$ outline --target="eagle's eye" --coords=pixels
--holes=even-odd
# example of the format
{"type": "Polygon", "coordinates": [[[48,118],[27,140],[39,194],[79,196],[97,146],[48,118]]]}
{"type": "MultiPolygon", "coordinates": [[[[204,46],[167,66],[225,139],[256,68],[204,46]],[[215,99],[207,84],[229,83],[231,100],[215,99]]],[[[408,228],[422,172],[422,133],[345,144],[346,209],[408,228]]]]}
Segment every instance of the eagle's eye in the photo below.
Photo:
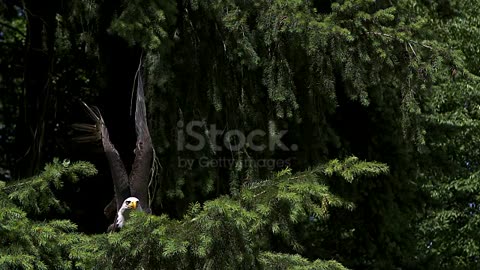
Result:
{"type": "Polygon", "coordinates": [[[128,205],[130,204],[130,201],[128,201],[124,202],[128,205]]]}

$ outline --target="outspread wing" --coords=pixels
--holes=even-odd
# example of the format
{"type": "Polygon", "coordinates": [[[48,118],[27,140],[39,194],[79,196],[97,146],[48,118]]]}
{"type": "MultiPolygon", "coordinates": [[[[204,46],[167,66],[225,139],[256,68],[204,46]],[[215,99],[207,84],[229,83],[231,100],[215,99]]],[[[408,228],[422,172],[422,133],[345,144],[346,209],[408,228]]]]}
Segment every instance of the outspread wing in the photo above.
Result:
{"type": "Polygon", "coordinates": [[[153,146],[146,119],[146,110],[144,92],[144,86],[142,72],[139,71],[137,82],[136,104],[135,117],[137,139],[136,143],[136,147],[134,151],[135,157],[130,176],[130,183],[131,195],[139,199],[142,209],[148,213],[152,212],[149,205],[148,187],[153,158],[153,146]]]}
{"type": "Polygon", "coordinates": [[[117,212],[126,198],[130,197],[130,190],[128,182],[128,176],[124,164],[121,159],[119,154],[110,140],[108,130],[100,112],[97,107],[89,107],[86,103],[82,102],[91,118],[95,121],[95,125],[81,124],[75,124],[73,127],[78,130],[89,132],[90,134],[75,139],[80,142],[86,142],[94,140],[100,140],[107,158],[112,176],[114,186],[115,198],[115,203],[113,206],[111,202],[106,208],[104,212],[108,216],[112,214],[111,208],[115,205],[116,207],[117,212]]]}

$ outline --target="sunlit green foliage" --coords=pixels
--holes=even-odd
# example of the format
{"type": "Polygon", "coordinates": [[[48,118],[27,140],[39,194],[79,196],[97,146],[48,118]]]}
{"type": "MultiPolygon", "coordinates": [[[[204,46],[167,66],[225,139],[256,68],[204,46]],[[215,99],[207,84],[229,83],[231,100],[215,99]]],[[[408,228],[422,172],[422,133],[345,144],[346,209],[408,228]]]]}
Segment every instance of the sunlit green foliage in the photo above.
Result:
{"type": "MultiPolygon", "coordinates": [[[[0,237],[3,248],[0,252],[0,268],[43,269],[59,268],[66,269],[155,269],[159,267],[167,269],[255,269],[259,268],[278,269],[346,269],[336,262],[318,260],[311,262],[299,255],[276,253],[270,242],[272,237],[278,236],[298,251],[302,248],[296,240],[292,230],[296,224],[303,223],[313,217],[319,220],[326,220],[331,207],[344,207],[352,209],[353,205],[330,193],[322,181],[329,175],[323,167],[293,175],[289,169],[283,170],[270,179],[250,183],[242,188],[238,196],[224,196],[202,204],[193,204],[185,217],[180,220],[173,220],[164,215],[160,216],[148,215],[141,212],[134,213],[125,226],[119,233],[88,236],[77,233],[75,224],[65,220],[34,221],[26,213],[40,209],[45,213],[54,209],[63,209],[53,194],[67,179],[75,181],[80,176],[88,176],[97,172],[90,164],[81,162],[73,163],[56,161],[47,166],[41,175],[1,187],[0,237]],[[34,187],[38,195],[31,194],[34,187]]],[[[341,167],[357,166],[356,176],[382,173],[378,168],[382,164],[363,162],[354,162],[355,157],[344,162],[334,161],[341,167]]],[[[337,169],[337,173],[344,173],[342,169],[337,169]]]]}
{"type": "Polygon", "coordinates": [[[79,242],[81,237],[75,233],[76,225],[67,220],[50,220],[40,221],[32,220],[31,217],[41,214],[48,214],[55,211],[64,211],[65,207],[54,197],[54,191],[58,191],[65,181],[77,181],[79,177],[91,176],[97,172],[91,164],[83,162],[76,162],[71,164],[67,161],[60,162],[56,160],[52,164],[48,164],[41,175],[6,185],[1,181],[0,191],[0,269],[50,269],[54,268],[73,269],[69,256],[71,248],[79,242]]]}

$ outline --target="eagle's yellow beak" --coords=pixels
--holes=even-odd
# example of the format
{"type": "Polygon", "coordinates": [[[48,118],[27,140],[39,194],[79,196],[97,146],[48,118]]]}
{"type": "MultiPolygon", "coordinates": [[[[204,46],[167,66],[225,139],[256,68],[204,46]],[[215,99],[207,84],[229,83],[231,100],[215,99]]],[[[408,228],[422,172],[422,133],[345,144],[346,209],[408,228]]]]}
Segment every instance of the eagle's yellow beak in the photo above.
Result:
{"type": "Polygon", "coordinates": [[[137,205],[137,202],[136,201],[132,201],[131,203],[130,201],[129,207],[132,209],[136,209],[137,205]]]}

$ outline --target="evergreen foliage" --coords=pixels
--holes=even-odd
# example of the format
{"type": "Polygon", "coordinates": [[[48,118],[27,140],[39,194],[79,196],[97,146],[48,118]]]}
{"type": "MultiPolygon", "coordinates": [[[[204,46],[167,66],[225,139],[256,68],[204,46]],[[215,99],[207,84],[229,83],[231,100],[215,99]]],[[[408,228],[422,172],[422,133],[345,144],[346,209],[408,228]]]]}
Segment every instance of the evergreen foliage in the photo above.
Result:
{"type": "MultiPolygon", "coordinates": [[[[417,213],[416,186],[412,184],[415,177],[414,146],[424,140],[418,116],[422,112],[419,103],[427,96],[437,69],[441,72],[449,69],[450,58],[445,49],[433,41],[420,41],[415,37],[423,24],[417,21],[411,22],[393,7],[387,7],[374,1],[341,1],[333,3],[329,12],[321,11],[322,4],[305,1],[269,1],[250,3],[239,1],[183,2],[177,25],[171,32],[180,38],[170,52],[163,54],[151,53],[152,63],[162,63],[160,68],[151,65],[150,81],[157,81],[158,70],[167,77],[165,83],[152,89],[152,122],[156,123],[152,133],[165,170],[159,178],[168,194],[183,194],[179,197],[167,197],[164,209],[168,212],[173,199],[176,213],[185,211],[189,202],[203,199],[203,187],[216,186],[216,194],[230,193],[246,179],[265,176],[265,170],[233,165],[227,173],[223,168],[207,168],[195,167],[195,173],[177,169],[177,159],[197,159],[202,156],[213,159],[230,156],[231,154],[206,148],[200,153],[178,152],[174,149],[179,139],[171,132],[176,130],[178,121],[185,123],[194,120],[204,121],[205,126],[201,127],[209,139],[207,123],[213,123],[222,129],[252,130],[259,127],[270,132],[266,140],[273,138],[280,127],[288,128],[290,142],[299,143],[300,151],[291,153],[298,162],[293,169],[301,170],[327,160],[354,154],[362,158],[393,164],[391,175],[376,182],[362,182],[348,187],[337,184],[335,190],[348,198],[353,195],[361,209],[352,215],[338,214],[331,224],[332,233],[338,236],[356,228],[356,233],[349,239],[333,237],[331,242],[315,244],[335,247],[324,253],[310,253],[312,258],[349,254],[349,266],[353,268],[364,266],[383,268],[393,267],[393,261],[408,260],[413,254],[404,255],[413,250],[412,227],[400,225],[411,222],[417,213]],[[381,237],[369,237],[367,231],[381,231],[381,237]],[[357,132],[356,136],[344,133],[342,128],[357,132]],[[226,185],[224,174],[232,175],[226,185]],[[181,193],[176,179],[182,179],[181,193]],[[372,221],[372,216],[378,216],[378,220],[372,221]],[[384,198],[376,194],[388,194],[384,198]]],[[[243,161],[280,157],[284,155],[281,151],[269,152],[256,152],[245,149],[234,154],[233,158],[239,165],[243,161]]],[[[318,241],[321,237],[311,236],[309,240],[318,241]]],[[[156,198],[166,198],[160,194],[156,198]]]]}
{"type": "Polygon", "coordinates": [[[421,117],[425,127],[425,144],[421,146],[421,172],[419,179],[430,198],[427,202],[425,215],[421,217],[417,225],[419,238],[418,247],[421,261],[431,269],[477,269],[480,250],[478,243],[478,233],[474,232],[478,225],[478,199],[479,189],[478,172],[480,168],[478,158],[480,123],[479,99],[478,54],[472,45],[478,37],[474,34],[479,28],[477,10],[468,7],[478,5],[478,1],[448,1],[431,5],[416,5],[412,12],[423,16],[428,25],[435,25],[434,29],[424,29],[423,34],[426,39],[435,33],[444,40],[443,46],[450,49],[456,60],[452,65],[448,76],[437,76],[433,90],[435,94],[428,97],[423,104],[421,117]]]}
{"type": "Polygon", "coordinates": [[[61,162],[55,160],[52,164],[48,164],[42,174],[28,179],[7,184],[0,182],[0,246],[0,269],[72,269],[72,264],[69,258],[69,253],[72,246],[78,243],[80,237],[75,233],[77,226],[68,220],[50,220],[38,221],[33,218],[57,211],[65,211],[65,206],[54,196],[54,192],[59,190],[65,181],[77,181],[80,177],[93,176],[97,171],[91,164],[84,162],[76,162],[71,164],[67,161],[61,162]]]}
{"type": "MultiPolygon", "coordinates": [[[[346,269],[335,261],[309,261],[297,254],[286,254],[275,252],[275,247],[271,245],[271,238],[279,237],[295,250],[302,250],[292,231],[295,225],[310,220],[326,220],[331,207],[346,207],[352,209],[353,205],[330,193],[323,183],[328,176],[328,169],[321,167],[293,175],[290,169],[284,169],[268,180],[256,181],[244,186],[238,196],[224,196],[202,204],[193,204],[185,217],[180,220],[172,220],[165,215],[155,216],[139,212],[132,214],[125,227],[118,233],[89,236],[77,233],[75,224],[65,220],[53,220],[35,221],[26,214],[32,212],[37,215],[38,209],[48,211],[64,209],[53,195],[53,190],[59,188],[66,179],[75,181],[80,176],[88,176],[97,172],[90,164],[81,162],[73,163],[55,161],[47,166],[41,175],[2,187],[1,228],[0,232],[3,247],[0,258],[0,267],[5,268],[36,269],[154,269],[160,267],[164,269],[339,269],[346,269]],[[37,188],[37,196],[31,193],[32,188],[37,188]]],[[[334,161],[338,166],[349,167],[356,172],[356,176],[384,173],[386,168],[381,164],[357,161],[354,157],[344,161],[334,161]]],[[[337,173],[346,174],[346,169],[336,168],[337,173]]]]}
{"type": "Polygon", "coordinates": [[[61,268],[87,269],[184,268],[350,269],[476,269],[480,255],[478,233],[480,148],[479,37],[479,1],[459,0],[333,0],[329,1],[307,0],[242,1],[238,0],[54,1],[10,1],[0,2],[0,154],[0,254],[0,268],[42,269],[61,268]],[[84,235],[81,222],[102,226],[93,216],[81,216],[67,209],[76,198],[79,212],[92,210],[81,199],[88,197],[100,211],[112,197],[103,155],[71,143],[70,123],[82,121],[76,101],[80,99],[99,106],[111,133],[111,139],[127,165],[132,163],[131,114],[132,81],[141,57],[145,62],[149,126],[158,160],[151,184],[154,215],[135,214],[121,233],[84,235]],[[282,140],[286,147],[255,151],[247,145],[235,152],[226,146],[238,143],[237,137],[225,142],[225,136],[210,133],[211,124],[219,130],[266,131],[256,142],[268,145],[288,129],[282,140]],[[82,185],[77,179],[96,173],[90,163],[53,161],[38,175],[17,182],[17,175],[30,174],[54,158],[92,161],[100,169],[90,190],[80,189],[75,199],[65,198],[64,187],[82,185]],[[196,152],[179,149],[197,139],[185,135],[190,121],[202,123],[194,129],[206,139],[207,146],[196,152]],[[280,166],[250,166],[262,160],[288,161],[280,166]],[[229,166],[202,166],[200,161],[213,162],[227,158],[229,166]],[[194,162],[187,168],[179,164],[180,159],[194,162]],[[74,216],[78,225],[66,220],[74,216]]]}

